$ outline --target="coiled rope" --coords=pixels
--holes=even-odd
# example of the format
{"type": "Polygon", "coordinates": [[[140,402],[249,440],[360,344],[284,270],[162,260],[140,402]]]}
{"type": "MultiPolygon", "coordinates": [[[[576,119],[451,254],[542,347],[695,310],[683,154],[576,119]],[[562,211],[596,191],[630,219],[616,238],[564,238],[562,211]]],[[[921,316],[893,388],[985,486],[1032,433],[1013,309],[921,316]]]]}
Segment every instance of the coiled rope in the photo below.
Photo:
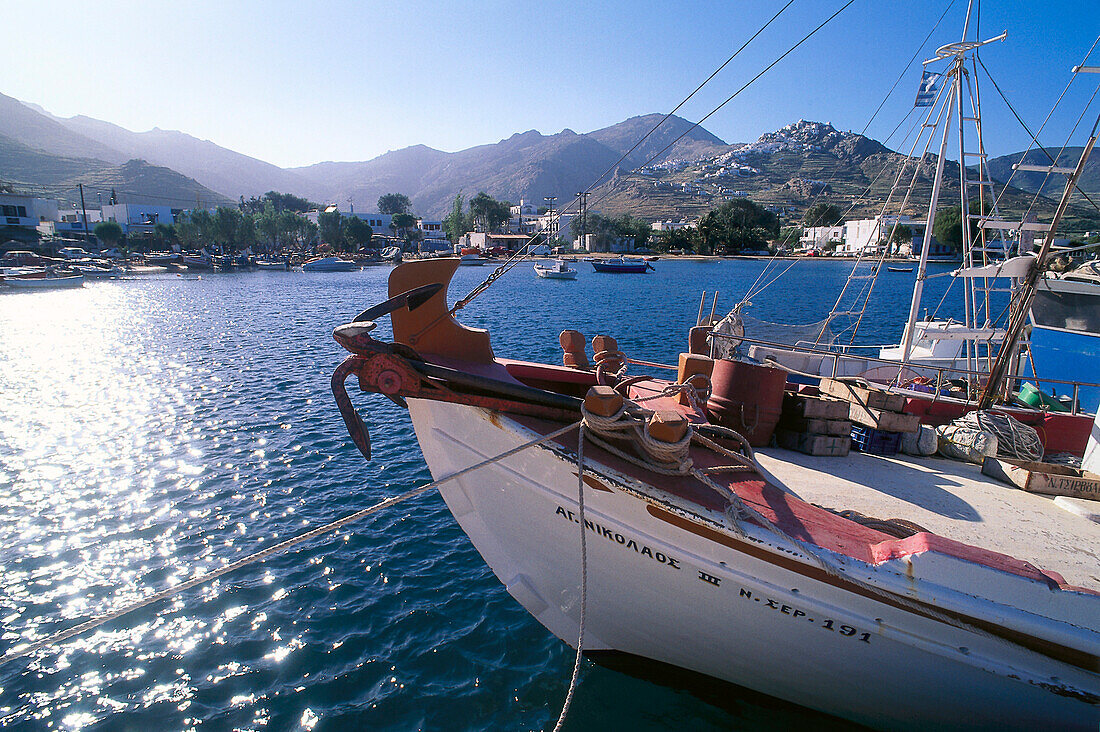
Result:
{"type": "Polygon", "coordinates": [[[369,507],[271,546],[216,569],[155,593],[119,609],[93,618],[41,640],[11,650],[0,658],[0,667],[20,657],[25,657],[46,647],[58,644],[150,605],[211,581],[236,570],[283,552],[298,544],[330,533],[382,510],[425,493],[445,483],[514,455],[526,449],[544,443],[581,427],[582,422],[575,422],[492,457],[396,496],[384,500],[369,507]]]}
{"type": "Polygon", "coordinates": [[[1009,414],[991,410],[982,410],[967,413],[951,423],[993,433],[998,439],[998,454],[1028,461],[1039,461],[1043,458],[1044,448],[1037,430],[1021,422],[1009,414]]]}

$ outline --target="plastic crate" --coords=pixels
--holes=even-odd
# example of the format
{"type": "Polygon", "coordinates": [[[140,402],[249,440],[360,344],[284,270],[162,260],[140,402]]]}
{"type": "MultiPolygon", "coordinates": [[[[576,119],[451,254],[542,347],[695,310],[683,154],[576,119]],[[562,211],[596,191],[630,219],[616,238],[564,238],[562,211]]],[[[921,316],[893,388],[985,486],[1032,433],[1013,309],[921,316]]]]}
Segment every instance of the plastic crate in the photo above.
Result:
{"type": "Polygon", "coordinates": [[[850,433],[852,449],[866,453],[889,456],[897,454],[900,448],[902,433],[879,430],[859,425],[853,425],[850,433]]]}

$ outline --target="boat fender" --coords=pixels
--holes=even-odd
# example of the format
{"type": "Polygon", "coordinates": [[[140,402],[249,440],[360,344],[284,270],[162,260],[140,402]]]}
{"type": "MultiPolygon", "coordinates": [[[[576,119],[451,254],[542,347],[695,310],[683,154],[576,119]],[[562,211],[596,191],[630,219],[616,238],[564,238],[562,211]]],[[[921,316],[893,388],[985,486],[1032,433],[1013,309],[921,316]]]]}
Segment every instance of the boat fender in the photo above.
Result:
{"type": "Polygon", "coordinates": [[[901,449],[903,453],[916,456],[932,456],[938,451],[938,436],[934,427],[926,425],[921,425],[916,433],[903,433],[901,440],[901,449]]]}
{"type": "Polygon", "coordinates": [[[972,462],[981,465],[986,457],[996,457],[998,450],[998,440],[997,435],[991,432],[968,426],[948,424],[936,428],[938,439],[938,454],[953,459],[972,462]]]}

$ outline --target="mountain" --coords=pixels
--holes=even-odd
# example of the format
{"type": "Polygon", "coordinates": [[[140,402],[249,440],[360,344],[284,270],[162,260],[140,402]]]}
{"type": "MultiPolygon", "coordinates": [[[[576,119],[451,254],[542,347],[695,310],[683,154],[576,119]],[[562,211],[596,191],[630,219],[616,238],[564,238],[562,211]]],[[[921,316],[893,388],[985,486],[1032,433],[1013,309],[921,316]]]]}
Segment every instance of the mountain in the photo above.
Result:
{"type": "Polygon", "coordinates": [[[24,144],[5,135],[0,135],[0,175],[5,181],[26,186],[66,186],[67,181],[85,173],[97,171],[112,167],[110,163],[92,158],[52,155],[24,144]]]}
{"type": "Polygon", "coordinates": [[[644,165],[654,158],[653,163],[670,158],[693,158],[724,151],[729,145],[703,128],[675,115],[671,116],[640,144],[636,144],[665,116],[658,113],[633,117],[620,123],[588,133],[588,136],[605,145],[620,155],[627,155],[623,163],[624,167],[631,169],[644,165]]]}
{"type": "Polygon", "coordinates": [[[314,197],[342,204],[349,197],[368,207],[383,193],[400,191],[408,193],[417,212],[430,218],[439,218],[449,212],[453,197],[461,191],[467,198],[482,190],[497,198],[514,202],[525,199],[541,204],[544,197],[555,196],[560,204],[568,201],[602,175],[613,176],[617,167],[631,168],[655,155],[661,160],[680,155],[692,156],[729,148],[722,140],[674,115],[661,128],[620,162],[632,145],[660,120],[661,115],[646,115],[583,135],[567,129],[553,135],[544,135],[535,130],[515,134],[498,142],[449,153],[419,145],[394,151],[369,161],[353,163],[320,163],[291,171],[312,181],[314,197]],[[663,150],[683,134],[683,138],[667,151],[663,150]]]}
{"type": "MultiPolygon", "coordinates": [[[[1042,172],[1030,171],[1019,171],[1014,173],[1012,165],[1022,162],[1028,165],[1048,166],[1053,164],[1065,168],[1075,168],[1082,153],[1083,147],[1068,147],[1061,151],[1057,148],[1036,149],[1028,151],[1026,155],[1021,152],[990,159],[988,163],[990,174],[996,181],[1004,183],[1010,180],[1015,187],[1032,192],[1040,192],[1044,195],[1058,198],[1064,190],[1066,177],[1060,174],[1053,174],[1049,176],[1042,172]]],[[[1100,156],[1089,156],[1077,186],[1095,200],[1100,196],[1100,156]]],[[[1076,194],[1078,198],[1084,198],[1076,194]]]]}
{"type": "Polygon", "coordinates": [[[0,94],[0,134],[25,145],[55,155],[73,158],[92,158],[115,164],[124,162],[129,158],[125,153],[69,129],[47,115],[35,111],[14,98],[0,94]]]}
{"type": "Polygon", "coordinates": [[[66,129],[124,153],[129,158],[140,158],[159,165],[166,166],[194,179],[206,187],[222,193],[232,198],[258,196],[268,191],[293,192],[307,190],[309,183],[293,173],[266,162],[227,149],[184,133],[156,128],[146,132],[133,132],[117,125],[83,116],[76,116],[71,118],[53,118],[66,129]]]}
{"type": "MultiPolygon", "coordinates": [[[[801,120],[744,145],[727,147],[725,151],[689,160],[671,159],[622,174],[597,189],[589,204],[607,214],[629,213],[649,219],[694,219],[724,201],[743,196],[785,212],[794,219],[816,200],[837,204],[848,218],[878,215],[906,158],[863,135],[840,131],[825,123],[801,120]]],[[[935,165],[934,156],[923,164],[914,184],[914,191],[904,212],[919,220],[925,217],[935,165]]],[[[1001,214],[1007,217],[1022,215],[1030,206],[1034,194],[1011,185],[1000,197],[1001,214]]],[[[959,198],[959,164],[947,160],[940,205],[957,205],[959,198]]],[[[1095,228],[1100,222],[1095,213],[1079,206],[1071,209],[1067,227],[1095,228]]],[[[1053,212],[1054,201],[1041,197],[1034,210],[1042,220],[1053,212]]],[[[913,169],[910,163],[901,185],[908,185],[913,169]]],[[[899,196],[894,195],[890,212],[898,212],[899,196]]]]}

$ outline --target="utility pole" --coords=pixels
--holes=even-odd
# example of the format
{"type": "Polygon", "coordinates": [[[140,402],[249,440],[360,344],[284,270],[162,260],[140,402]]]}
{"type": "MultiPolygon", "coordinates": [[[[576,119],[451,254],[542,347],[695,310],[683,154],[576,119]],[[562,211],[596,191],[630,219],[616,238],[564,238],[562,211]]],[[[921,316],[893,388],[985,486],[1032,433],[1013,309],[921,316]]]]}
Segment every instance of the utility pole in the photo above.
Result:
{"type": "Polygon", "coordinates": [[[587,250],[587,242],[586,238],[587,232],[587,200],[590,193],[587,191],[583,191],[576,194],[580,199],[582,221],[581,232],[581,244],[583,248],[587,250]]]}
{"type": "Polygon", "coordinates": [[[78,184],[78,186],[80,193],[83,222],[82,226],[84,233],[84,243],[87,248],[88,245],[89,235],[88,224],[88,220],[83,189],[82,184],[78,184]]]}
{"type": "Polygon", "coordinates": [[[548,217],[549,215],[547,230],[547,246],[549,247],[550,243],[555,232],[554,225],[554,204],[556,201],[556,196],[548,196],[543,198],[548,204],[548,217]]]}

